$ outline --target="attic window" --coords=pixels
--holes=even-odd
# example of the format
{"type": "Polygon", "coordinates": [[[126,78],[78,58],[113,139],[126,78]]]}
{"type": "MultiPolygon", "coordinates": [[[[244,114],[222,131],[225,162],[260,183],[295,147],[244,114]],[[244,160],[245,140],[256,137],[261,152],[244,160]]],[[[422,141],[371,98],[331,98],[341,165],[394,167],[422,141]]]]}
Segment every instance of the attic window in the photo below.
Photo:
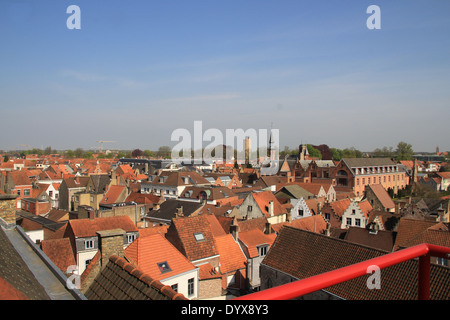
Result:
{"type": "Polygon", "coordinates": [[[197,241],[201,241],[205,240],[204,235],[201,233],[194,233],[194,236],[197,241]]]}
{"type": "Polygon", "coordinates": [[[172,271],[167,262],[168,261],[164,261],[164,262],[157,263],[158,267],[162,274],[163,273],[164,273],[172,271]]]}

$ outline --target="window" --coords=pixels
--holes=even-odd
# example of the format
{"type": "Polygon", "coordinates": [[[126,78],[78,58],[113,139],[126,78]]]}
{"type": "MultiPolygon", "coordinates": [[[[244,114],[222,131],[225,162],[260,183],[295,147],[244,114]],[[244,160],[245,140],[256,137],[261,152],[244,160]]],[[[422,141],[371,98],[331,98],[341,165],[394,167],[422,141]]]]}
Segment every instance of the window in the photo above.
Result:
{"type": "Polygon", "coordinates": [[[194,293],[194,278],[192,278],[188,280],[188,296],[192,296],[194,293]]]}
{"type": "Polygon", "coordinates": [[[252,206],[248,206],[247,209],[248,212],[252,212],[252,206]]]}
{"type": "Polygon", "coordinates": [[[176,292],[178,292],[178,284],[175,284],[171,285],[171,288],[176,292]]]}
{"type": "Polygon", "coordinates": [[[259,246],[261,247],[257,247],[258,252],[259,256],[264,256],[266,255],[268,250],[268,246],[259,246]]]}
{"type": "Polygon", "coordinates": [[[304,210],[303,209],[299,209],[298,211],[298,215],[301,216],[305,215],[304,214],[304,210]]]}
{"type": "Polygon", "coordinates": [[[356,212],[356,210],[354,209],[352,209],[352,214],[355,214],[356,212]]]}
{"type": "Polygon", "coordinates": [[[359,219],[355,219],[355,225],[359,227],[361,226],[361,220],[359,219]]]}
{"type": "Polygon", "coordinates": [[[30,189],[24,189],[24,196],[29,196],[30,194],[30,189]]]}
{"type": "Polygon", "coordinates": [[[49,191],[49,197],[53,197],[53,191],[49,191]]]}
{"type": "Polygon", "coordinates": [[[448,268],[449,264],[448,261],[450,261],[444,258],[438,257],[437,258],[437,264],[440,265],[447,266],[448,268]]]}
{"type": "Polygon", "coordinates": [[[205,240],[204,235],[201,233],[194,233],[194,236],[197,241],[201,241],[205,240]]]}
{"type": "Polygon", "coordinates": [[[92,260],[93,259],[88,259],[86,260],[85,261],[85,268],[87,268],[90,263],[92,260]]]}
{"type": "Polygon", "coordinates": [[[132,243],[136,238],[136,235],[134,234],[128,234],[127,237],[128,243],[132,243]]]}
{"type": "Polygon", "coordinates": [[[92,240],[86,240],[85,243],[85,249],[90,249],[94,248],[94,241],[92,240]]]}
{"type": "Polygon", "coordinates": [[[347,222],[347,226],[351,226],[352,224],[352,219],[351,218],[347,218],[346,220],[347,222]]]}
{"type": "Polygon", "coordinates": [[[164,262],[157,263],[159,269],[161,273],[164,273],[172,271],[167,262],[168,261],[164,261],[164,262]]]}
{"type": "Polygon", "coordinates": [[[330,214],[329,213],[325,213],[325,220],[330,220],[330,214]]]}
{"type": "Polygon", "coordinates": [[[19,195],[21,195],[21,190],[19,188],[17,191],[17,195],[21,196],[19,195]]]}

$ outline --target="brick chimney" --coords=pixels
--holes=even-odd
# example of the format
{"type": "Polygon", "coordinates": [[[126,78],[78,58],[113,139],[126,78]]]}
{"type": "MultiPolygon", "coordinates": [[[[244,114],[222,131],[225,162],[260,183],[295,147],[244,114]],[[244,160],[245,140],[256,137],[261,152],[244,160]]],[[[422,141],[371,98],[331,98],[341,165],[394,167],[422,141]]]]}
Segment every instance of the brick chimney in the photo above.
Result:
{"type": "Polygon", "coordinates": [[[122,229],[112,229],[110,230],[98,231],[97,234],[99,238],[99,250],[101,254],[101,268],[103,269],[106,265],[108,263],[109,259],[112,255],[117,255],[120,257],[124,257],[124,239],[125,231],[122,229]]]}
{"type": "Polygon", "coordinates": [[[264,233],[267,234],[271,234],[272,232],[272,230],[271,223],[267,221],[265,224],[265,226],[264,233]]]}
{"type": "Polygon", "coordinates": [[[11,194],[8,194],[4,195],[0,195],[0,226],[2,226],[7,229],[14,228],[16,224],[16,199],[19,195],[11,194]]]}
{"type": "Polygon", "coordinates": [[[236,217],[234,217],[232,224],[230,226],[230,232],[235,240],[236,242],[238,239],[239,226],[238,226],[236,217]]]}

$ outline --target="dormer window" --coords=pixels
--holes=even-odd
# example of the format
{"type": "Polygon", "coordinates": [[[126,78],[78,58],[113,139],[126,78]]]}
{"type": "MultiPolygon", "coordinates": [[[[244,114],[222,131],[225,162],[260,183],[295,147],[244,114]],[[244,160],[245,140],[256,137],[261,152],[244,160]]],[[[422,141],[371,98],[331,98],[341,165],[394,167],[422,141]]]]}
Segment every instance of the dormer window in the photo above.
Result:
{"type": "Polygon", "coordinates": [[[93,249],[94,247],[94,241],[92,240],[86,240],[85,243],[85,249],[93,249]]]}
{"type": "Polygon", "coordinates": [[[263,246],[261,246],[257,247],[258,252],[259,256],[265,256],[267,253],[269,246],[267,245],[263,246]]]}

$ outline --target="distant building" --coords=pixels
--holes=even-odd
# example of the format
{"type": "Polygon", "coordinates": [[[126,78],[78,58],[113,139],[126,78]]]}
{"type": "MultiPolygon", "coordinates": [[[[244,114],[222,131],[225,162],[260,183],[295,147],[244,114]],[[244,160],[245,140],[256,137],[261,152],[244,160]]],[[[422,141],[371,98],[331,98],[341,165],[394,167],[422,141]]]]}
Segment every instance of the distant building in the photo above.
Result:
{"type": "Polygon", "coordinates": [[[336,167],[333,175],[337,183],[336,187],[340,187],[351,188],[356,196],[363,196],[367,185],[377,184],[381,184],[386,190],[390,188],[397,194],[400,189],[404,189],[407,185],[408,181],[404,167],[387,158],[345,158],[340,161],[336,167]]]}

